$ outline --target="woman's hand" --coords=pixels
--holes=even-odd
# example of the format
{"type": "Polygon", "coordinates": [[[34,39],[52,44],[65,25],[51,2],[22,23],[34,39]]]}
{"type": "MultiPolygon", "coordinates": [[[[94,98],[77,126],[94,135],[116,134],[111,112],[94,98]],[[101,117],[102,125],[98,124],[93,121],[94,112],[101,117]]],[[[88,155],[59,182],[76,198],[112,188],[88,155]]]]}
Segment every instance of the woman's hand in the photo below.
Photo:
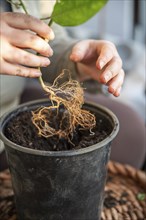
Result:
{"type": "Polygon", "coordinates": [[[108,87],[108,91],[114,95],[115,96],[119,96],[120,94],[121,87],[123,83],[124,79],[124,72],[122,68],[122,61],[118,53],[114,44],[108,41],[98,40],[83,40],[76,44],[73,48],[70,57],[71,60],[77,63],[77,69],[79,74],[79,78],[82,80],[86,79],[86,75],[87,75],[100,82],[107,85],[108,87]]]}
{"type": "Polygon", "coordinates": [[[44,67],[50,64],[48,57],[52,56],[53,52],[49,45],[44,39],[52,40],[54,38],[54,34],[50,27],[42,21],[34,17],[20,13],[6,12],[4,13],[0,13],[0,36],[1,40],[0,49],[0,63],[1,61],[0,70],[0,74],[14,75],[26,77],[38,77],[42,74],[36,67],[44,67]],[[23,49],[31,49],[43,56],[37,56],[23,49]]]}

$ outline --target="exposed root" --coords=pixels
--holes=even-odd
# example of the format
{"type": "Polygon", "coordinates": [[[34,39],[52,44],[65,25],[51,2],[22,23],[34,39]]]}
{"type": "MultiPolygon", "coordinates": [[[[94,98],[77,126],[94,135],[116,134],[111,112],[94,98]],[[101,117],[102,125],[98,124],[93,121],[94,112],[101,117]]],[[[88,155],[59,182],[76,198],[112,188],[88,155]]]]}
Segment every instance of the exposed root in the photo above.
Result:
{"type": "Polygon", "coordinates": [[[95,116],[88,111],[81,108],[84,102],[83,94],[83,90],[80,85],[78,81],[72,79],[69,70],[64,70],[55,80],[52,86],[44,86],[44,90],[49,94],[49,98],[51,101],[52,105],[50,106],[40,108],[32,112],[32,123],[36,126],[38,130],[38,134],[46,138],[56,135],[60,138],[65,138],[71,140],[75,130],[79,125],[83,129],[87,129],[91,130],[96,124],[95,116]]]}

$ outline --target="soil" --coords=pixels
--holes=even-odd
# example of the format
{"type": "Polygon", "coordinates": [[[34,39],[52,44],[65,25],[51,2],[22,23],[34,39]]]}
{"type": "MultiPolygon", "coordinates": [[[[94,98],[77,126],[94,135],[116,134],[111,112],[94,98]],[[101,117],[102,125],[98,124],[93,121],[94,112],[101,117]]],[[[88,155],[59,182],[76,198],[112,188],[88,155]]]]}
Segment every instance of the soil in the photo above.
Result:
{"type": "Polygon", "coordinates": [[[38,135],[38,131],[34,124],[33,124],[31,119],[32,115],[31,111],[24,111],[26,112],[21,112],[11,119],[7,125],[6,124],[5,133],[6,137],[13,142],[24,147],[29,148],[40,150],[49,151],[55,151],[68,150],[85,148],[92,145],[102,141],[104,139],[108,136],[111,131],[111,127],[110,129],[108,123],[104,123],[103,124],[102,119],[96,120],[96,127],[91,130],[95,133],[93,134],[88,130],[84,130],[79,127],[74,131],[73,138],[69,141],[63,138],[59,139],[58,136],[54,136],[49,138],[45,138],[41,136],[38,135]]]}

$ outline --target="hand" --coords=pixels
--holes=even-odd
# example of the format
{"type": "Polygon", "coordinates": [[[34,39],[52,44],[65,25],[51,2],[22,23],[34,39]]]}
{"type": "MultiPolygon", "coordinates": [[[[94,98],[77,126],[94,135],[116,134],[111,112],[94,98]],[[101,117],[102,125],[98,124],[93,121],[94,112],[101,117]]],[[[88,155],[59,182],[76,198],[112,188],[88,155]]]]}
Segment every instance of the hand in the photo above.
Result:
{"type": "Polygon", "coordinates": [[[107,41],[97,40],[83,40],[76,44],[73,48],[70,57],[71,60],[77,63],[77,68],[79,75],[80,80],[84,80],[86,76],[87,75],[100,82],[107,85],[108,87],[108,91],[115,96],[119,96],[120,94],[121,87],[123,83],[124,79],[124,72],[122,68],[122,61],[113,43],[107,41]]]}
{"type": "Polygon", "coordinates": [[[44,67],[49,65],[51,63],[47,57],[52,56],[53,52],[48,43],[44,39],[52,40],[54,38],[54,34],[52,30],[42,21],[34,17],[20,13],[6,12],[4,13],[0,13],[0,36],[1,40],[0,49],[0,60],[1,64],[0,69],[0,74],[14,75],[26,77],[38,77],[42,74],[36,67],[44,67]],[[37,52],[43,56],[37,56],[23,49],[31,49],[37,52]]]}

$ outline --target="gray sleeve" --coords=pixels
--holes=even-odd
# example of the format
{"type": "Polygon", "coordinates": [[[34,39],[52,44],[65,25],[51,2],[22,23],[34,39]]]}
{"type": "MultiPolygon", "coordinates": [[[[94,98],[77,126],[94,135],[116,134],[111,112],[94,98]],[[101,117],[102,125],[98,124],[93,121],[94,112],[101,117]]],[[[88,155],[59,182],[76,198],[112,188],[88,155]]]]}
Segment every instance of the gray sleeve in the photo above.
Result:
{"type": "Polygon", "coordinates": [[[43,74],[43,80],[47,82],[52,83],[57,76],[61,73],[63,69],[69,69],[72,75],[73,80],[74,79],[77,77],[76,68],[76,64],[69,59],[69,56],[71,52],[73,45],[79,41],[70,37],[67,32],[64,28],[56,24],[54,24],[53,23],[52,28],[55,34],[55,38],[54,40],[50,42],[50,46],[51,46],[54,52],[53,56],[50,59],[51,63],[47,68],[43,68],[41,69],[43,74]]]}

